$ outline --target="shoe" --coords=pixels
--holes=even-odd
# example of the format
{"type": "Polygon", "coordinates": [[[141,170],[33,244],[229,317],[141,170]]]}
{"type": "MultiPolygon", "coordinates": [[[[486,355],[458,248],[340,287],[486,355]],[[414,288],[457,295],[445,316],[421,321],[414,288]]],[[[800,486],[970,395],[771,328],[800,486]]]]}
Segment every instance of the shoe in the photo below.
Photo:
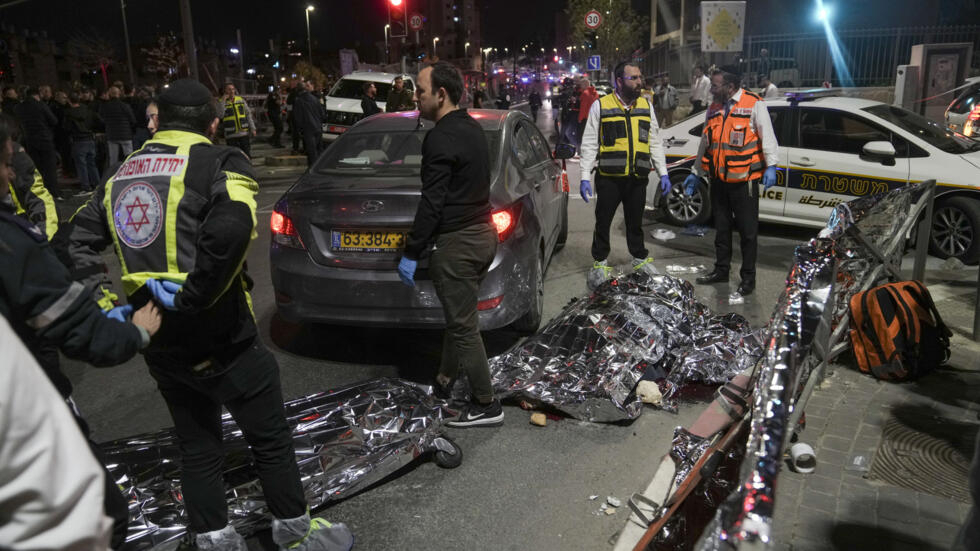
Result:
{"type": "Polygon", "coordinates": [[[587,275],[587,288],[591,291],[593,291],[603,283],[612,278],[612,268],[608,265],[606,260],[601,261],[595,261],[592,268],[587,275]]]}
{"type": "Polygon", "coordinates": [[[653,257],[648,257],[644,259],[634,257],[632,266],[634,271],[643,272],[652,276],[661,275],[653,263],[653,257]]]}
{"type": "Polygon", "coordinates": [[[460,412],[458,417],[454,420],[447,423],[449,427],[463,428],[479,426],[498,426],[503,424],[504,414],[499,400],[495,399],[489,404],[485,405],[474,403],[467,404],[460,412]]]}
{"type": "Polygon", "coordinates": [[[699,284],[705,284],[726,283],[729,281],[729,277],[727,273],[720,272],[716,270],[704,276],[697,278],[696,281],[699,284]]]}
{"type": "Polygon", "coordinates": [[[354,546],[354,537],[347,526],[343,523],[331,523],[321,518],[311,518],[308,512],[302,516],[291,519],[273,519],[272,526],[272,539],[281,551],[349,551],[354,546]]]}
{"type": "Polygon", "coordinates": [[[453,397],[452,393],[456,380],[457,379],[451,379],[445,384],[439,383],[439,378],[438,375],[432,386],[435,397],[445,401],[451,401],[453,397]]]}
{"type": "Polygon", "coordinates": [[[197,549],[204,551],[247,551],[247,546],[245,541],[230,524],[220,530],[199,534],[194,537],[197,549]]]}
{"type": "Polygon", "coordinates": [[[755,288],[755,282],[751,280],[742,280],[736,292],[743,297],[752,294],[755,288]]]}

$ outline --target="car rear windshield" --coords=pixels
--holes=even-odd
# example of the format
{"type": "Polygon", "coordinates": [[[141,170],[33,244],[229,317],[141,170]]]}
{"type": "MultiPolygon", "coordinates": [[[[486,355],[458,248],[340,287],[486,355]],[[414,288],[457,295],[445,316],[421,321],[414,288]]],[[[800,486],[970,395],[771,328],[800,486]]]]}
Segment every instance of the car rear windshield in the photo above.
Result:
{"type": "Polygon", "coordinates": [[[914,136],[945,152],[959,154],[980,150],[980,142],[976,142],[946,129],[940,124],[905,109],[889,105],[882,104],[864,108],[864,110],[902,128],[914,136]]]}
{"type": "MultiPolygon", "coordinates": [[[[373,132],[349,131],[336,140],[314,166],[313,172],[340,174],[405,176],[406,175],[420,175],[422,156],[422,143],[427,130],[413,131],[373,132]]],[[[500,145],[498,131],[486,130],[485,135],[488,143],[491,160],[496,159],[500,145]]]]}
{"type": "Polygon", "coordinates": [[[392,85],[389,83],[342,78],[334,87],[330,92],[329,96],[338,98],[359,99],[363,97],[363,88],[366,82],[374,82],[377,91],[376,98],[379,101],[385,101],[390,91],[392,85]]]}

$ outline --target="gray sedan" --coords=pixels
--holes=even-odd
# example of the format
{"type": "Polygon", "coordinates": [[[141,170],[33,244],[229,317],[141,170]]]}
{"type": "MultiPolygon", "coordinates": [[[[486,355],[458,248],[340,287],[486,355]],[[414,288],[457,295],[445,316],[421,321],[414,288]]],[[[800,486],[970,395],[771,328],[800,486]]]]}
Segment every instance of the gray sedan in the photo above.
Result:
{"type": "MultiPolygon", "coordinates": [[[[323,322],[355,326],[438,327],[444,325],[443,313],[428,273],[428,251],[420,259],[414,288],[401,284],[396,268],[421,195],[421,142],[434,123],[418,118],[417,111],[375,115],[358,123],[338,139],[277,203],[271,218],[271,274],[279,315],[292,322],[323,322]]],[[[553,156],[547,142],[527,115],[517,111],[469,110],[485,131],[491,157],[490,199],[499,240],[496,256],[478,294],[481,329],[492,329],[510,325],[522,332],[535,332],[542,319],[544,275],[553,253],[564,245],[568,231],[568,192],[557,157],[569,157],[574,151],[564,146],[553,156]]]]}

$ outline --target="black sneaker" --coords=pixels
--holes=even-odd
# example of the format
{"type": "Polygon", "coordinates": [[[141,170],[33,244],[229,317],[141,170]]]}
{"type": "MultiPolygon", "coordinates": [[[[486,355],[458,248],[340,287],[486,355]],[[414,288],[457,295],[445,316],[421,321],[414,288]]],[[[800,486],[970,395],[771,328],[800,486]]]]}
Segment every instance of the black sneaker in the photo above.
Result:
{"type": "Polygon", "coordinates": [[[503,422],[504,414],[499,400],[495,399],[490,404],[484,405],[476,403],[467,404],[460,412],[457,418],[447,423],[449,427],[463,428],[479,426],[500,426],[503,422]]]}

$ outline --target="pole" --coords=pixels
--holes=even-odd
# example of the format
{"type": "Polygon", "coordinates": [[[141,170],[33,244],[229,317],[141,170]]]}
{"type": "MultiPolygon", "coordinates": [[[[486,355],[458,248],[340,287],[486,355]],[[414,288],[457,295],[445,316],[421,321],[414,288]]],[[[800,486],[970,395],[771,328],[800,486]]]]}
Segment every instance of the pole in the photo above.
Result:
{"type": "Polygon", "coordinates": [[[244,66],[245,62],[245,53],[243,47],[240,29],[236,29],[236,35],[239,54],[240,68],[240,77],[242,84],[242,93],[247,93],[245,90],[245,70],[244,66]]]}
{"type": "Polygon", "coordinates": [[[130,43],[126,13],[125,8],[125,0],[120,0],[120,4],[122,12],[123,29],[124,33],[124,38],[126,49],[127,66],[130,83],[132,85],[136,84],[135,74],[132,60],[130,43]]]}
{"type": "Polygon", "coordinates": [[[309,58],[309,62],[312,68],[313,63],[312,48],[309,17],[310,10],[307,8],[305,11],[306,17],[306,21],[308,41],[309,58]]]}
{"type": "Polygon", "coordinates": [[[389,41],[388,36],[388,32],[390,25],[386,24],[384,27],[384,32],[385,54],[385,64],[389,63],[390,56],[389,41]]]}
{"type": "Polygon", "coordinates": [[[190,78],[196,80],[200,80],[196,53],[196,45],[195,45],[189,0],[179,0],[183,37],[184,35],[184,47],[186,55],[190,78]]]}

